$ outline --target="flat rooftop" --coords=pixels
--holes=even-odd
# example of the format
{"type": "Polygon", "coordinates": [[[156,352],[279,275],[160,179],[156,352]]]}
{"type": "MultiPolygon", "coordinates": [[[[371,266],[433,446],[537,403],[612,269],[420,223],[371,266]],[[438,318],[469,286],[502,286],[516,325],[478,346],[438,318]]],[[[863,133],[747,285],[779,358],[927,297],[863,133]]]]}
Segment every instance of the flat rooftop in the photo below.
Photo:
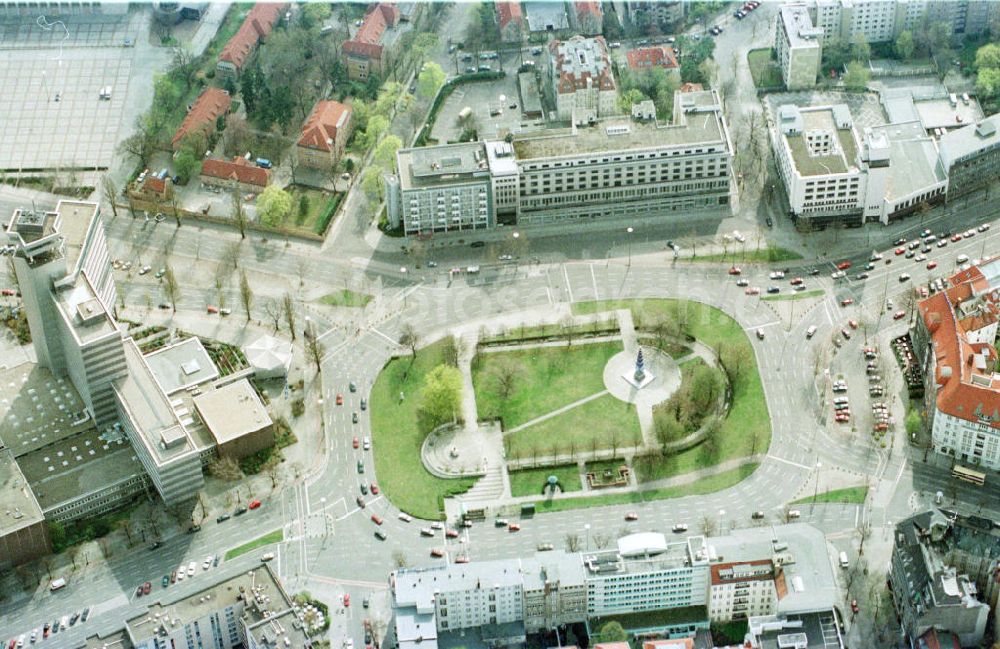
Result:
{"type": "Polygon", "coordinates": [[[518,81],[523,113],[529,116],[542,115],[542,105],[538,86],[533,72],[524,72],[518,74],[518,81]]]}
{"type": "Polygon", "coordinates": [[[19,239],[26,243],[31,243],[55,233],[56,213],[38,209],[16,208],[8,225],[8,233],[14,236],[14,240],[19,239]]]}
{"type": "Polygon", "coordinates": [[[661,551],[644,556],[622,556],[618,549],[583,553],[581,557],[589,577],[594,578],[612,577],[623,574],[641,574],[664,570],[672,570],[691,565],[687,541],[670,542],[663,546],[661,551]]]}
{"type": "Polygon", "coordinates": [[[84,344],[102,338],[117,331],[116,323],[107,311],[97,296],[85,274],[81,274],[71,287],[55,291],[56,304],[65,320],[78,340],[84,344]]]}
{"type": "Polygon", "coordinates": [[[706,145],[726,142],[725,131],[714,93],[706,91],[691,93],[675,93],[674,123],[668,124],[634,122],[626,117],[617,117],[599,121],[595,126],[550,131],[535,135],[516,137],[513,143],[516,158],[521,161],[534,159],[577,155],[601,152],[616,152],[657,147],[689,147],[695,145],[706,145]]]}
{"type": "Polygon", "coordinates": [[[194,442],[181,423],[166,395],[162,392],[151,371],[144,361],[133,340],[125,340],[125,355],[128,373],[116,382],[115,386],[135,423],[143,442],[155,460],[161,464],[197,449],[194,442]]]}
{"type": "Polygon", "coordinates": [[[432,187],[436,185],[447,185],[467,181],[483,182],[487,178],[489,173],[487,157],[484,144],[480,142],[421,148],[401,149],[398,153],[398,164],[401,186],[403,190],[422,187],[432,187]]]}
{"type": "MultiPolygon", "coordinates": [[[[832,610],[790,616],[781,616],[782,623],[775,623],[772,628],[756,635],[761,649],[785,649],[789,647],[801,647],[805,649],[842,649],[844,645],[832,610]]],[[[773,615],[766,618],[751,618],[751,625],[754,620],[772,618],[773,615]]]]}
{"type": "Polygon", "coordinates": [[[0,447],[0,536],[4,536],[16,530],[36,523],[44,519],[42,511],[33,493],[31,488],[9,450],[0,447]]]}
{"type": "Polygon", "coordinates": [[[523,2],[524,11],[528,24],[529,31],[544,31],[549,30],[556,31],[570,27],[564,3],[542,2],[523,2]]]}
{"type": "Polygon", "coordinates": [[[59,225],[58,229],[65,241],[65,251],[68,267],[71,272],[75,268],[80,255],[87,242],[87,237],[92,223],[99,215],[99,207],[97,203],[81,201],[62,200],[57,203],[55,211],[59,217],[59,225]]]}
{"type": "Polygon", "coordinates": [[[272,422],[259,396],[247,378],[237,381],[194,397],[193,403],[203,422],[219,445],[269,426],[272,422]]]}
{"type": "Polygon", "coordinates": [[[919,190],[925,190],[935,184],[948,180],[940,165],[934,140],[927,136],[919,120],[900,124],[892,124],[872,129],[873,134],[884,134],[890,144],[890,165],[886,190],[886,197],[890,200],[895,200],[909,196],[919,190]]]}
{"type": "Polygon", "coordinates": [[[839,128],[835,119],[833,107],[801,109],[801,113],[803,129],[801,134],[784,134],[783,136],[791,152],[797,171],[803,176],[838,174],[858,170],[857,154],[858,147],[854,134],[853,127],[839,128]],[[807,134],[829,133],[836,146],[829,154],[818,154],[810,153],[810,145],[807,139],[807,134]]]}
{"type": "Polygon", "coordinates": [[[18,458],[18,462],[44,512],[72,499],[138,475],[144,475],[145,471],[127,438],[120,434],[113,439],[98,432],[96,427],[33,451],[18,458]]]}
{"type": "Polygon", "coordinates": [[[947,169],[956,161],[966,156],[977,153],[984,149],[997,146],[1000,141],[1000,113],[983,119],[979,124],[970,124],[963,127],[949,131],[938,141],[942,161],[947,169]]]}
{"type": "Polygon", "coordinates": [[[67,378],[54,376],[48,369],[40,367],[33,363],[26,363],[0,372],[0,445],[6,445],[16,457],[93,427],[93,422],[84,415],[84,405],[71,381],[67,378]]]}
{"type": "Polygon", "coordinates": [[[192,336],[146,355],[145,360],[157,382],[165,394],[172,395],[176,392],[214,379],[219,376],[219,372],[200,340],[192,336]]]}
{"type": "Polygon", "coordinates": [[[808,13],[807,7],[803,4],[786,5],[781,6],[779,12],[790,46],[796,48],[819,47],[821,38],[824,32],[822,28],[814,27],[808,13]]]}
{"type": "Polygon", "coordinates": [[[976,100],[971,98],[968,104],[964,103],[960,98],[955,106],[952,106],[948,98],[938,98],[934,99],[914,100],[914,107],[924,127],[930,131],[937,128],[952,129],[969,124],[974,124],[983,118],[983,112],[976,100]]]}

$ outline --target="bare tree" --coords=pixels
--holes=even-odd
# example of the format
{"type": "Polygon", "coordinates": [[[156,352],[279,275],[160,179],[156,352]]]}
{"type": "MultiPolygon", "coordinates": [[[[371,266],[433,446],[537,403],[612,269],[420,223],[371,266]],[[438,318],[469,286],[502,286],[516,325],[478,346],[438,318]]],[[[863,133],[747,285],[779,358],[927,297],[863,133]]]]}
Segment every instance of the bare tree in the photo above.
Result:
{"type": "Polygon", "coordinates": [[[283,295],[282,304],[285,319],[289,329],[293,341],[296,341],[295,324],[295,317],[293,297],[287,292],[283,295]]]}
{"type": "Polygon", "coordinates": [[[314,330],[312,331],[307,330],[305,340],[306,351],[314,363],[317,373],[321,372],[321,364],[325,351],[324,345],[319,341],[319,337],[314,330]]]}
{"type": "Polygon", "coordinates": [[[232,242],[224,251],[220,262],[220,266],[227,266],[232,263],[232,269],[237,270],[240,258],[240,242],[232,242]]]}
{"type": "Polygon", "coordinates": [[[419,334],[411,323],[408,322],[403,325],[399,338],[399,344],[408,347],[410,350],[412,355],[411,364],[415,359],[420,338],[419,334]]]}
{"type": "Polygon", "coordinates": [[[406,568],[409,564],[408,559],[405,553],[401,550],[395,550],[392,556],[394,565],[398,568],[406,568]]]}
{"type": "Polygon", "coordinates": [[[496,364],[492,372],[496,390],[502,401],[506,401],[510,397],[514,390],[522,368],[520,364],[507,357],[501,357],[496,364]]]}
{"type": "Polygon", "coordinates": [[[717,524],[714,518],[707,514],[703,516],[701,523],[703,534],[706,536],[715,536],[717,529],[717,524]]]}
{"type": "Polygon", "coordinates": [[[176,313],[176,301],[179,296],[180,288],[175,276],[170,266],[166,266],[163,281],[164,290],[169,300],[170,300],[173,312],[176,313]]]}
{"type": "Polygon", "coordinates": [[[251,318],[251,309],[253,301],[253,293],[245,272],[241,272],[239,289],[240,293],[241,302],[245,310],[247,322],[249,322],[251,318]]]}
{"type": "Polygon", "coordinates": [[[610,543],[611,539],[610,535],[605,533],[598,532],[595,533],[593,538],[595,546],[599,549],[606,548],[610,543]]]}
{"type": "Polygon", "coordinates": [[[230,482],[238,480],[242,478],[243,474],[239,466],[235,460],[228,456],[221,456],[210,461],[208,465],[209,472],[215,477],[226,482],[230,482]]]}
{"type": "Polygon", "coordinates": [[[276,487],[280,476],[282,459],[279,454],[273,453],[264,464],[262,468],[271,481],[271,487],[273,491],[276,487]]]}
{"type": "Polygon", "coordinates": [[[101,185],[105,200],[111,206],[113,217],[117,219],[117,194],[115,184],[112,178],[107,175],[103,175],[101,181],[101,185]]]}
{"type": "Polygon", "coordinates": [[[246,213],[242,203],[241,196],[238,189],[234,189],[232,193],[232,198],[234,209],[233,216],[235,224],[241,236],[241,240],[245,240],[248,221],[246,213]]]}
{"type": "Polygon", "coordinates": [[[265,313],[272,322],[275,332],[279,331],[282,312],[282,304],[278,299],[269,297],[262,300],[262,307],[265,313]]]}
{"type": "Polygon", "coordinates": [[[466,351],[465,340],[458,336],[452,335],[445,340],[442,355],[445,363],[457,367],[460,359],[466,351]]]}
{"type": "Polygon", "coordinates": [[[580,549],[580,539],[579,535],[572,533],[566,534],[565,540],[567,551],[571,553],[578,552],[580,549]]]}

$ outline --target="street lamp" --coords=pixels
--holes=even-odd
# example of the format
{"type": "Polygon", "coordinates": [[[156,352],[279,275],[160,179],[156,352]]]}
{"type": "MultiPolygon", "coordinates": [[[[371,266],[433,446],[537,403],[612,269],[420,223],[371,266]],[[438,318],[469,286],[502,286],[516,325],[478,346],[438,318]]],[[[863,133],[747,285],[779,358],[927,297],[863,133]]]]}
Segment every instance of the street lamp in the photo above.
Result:
{"type": "Polygon", "coordinates": [[[590,539],[590,534],[591,524],[585,524],[584,526],[586,537],[586,551],[589,551],[590,539]]]}
{"type": "Polygon", "coordinates": [[[625,229],[628,235],[627,239],[628,241],[628,268],[631,264],[631,235],[634,231],[633,227],[630,226],[625,229]]]}
{"type": "Polygon", "coordinates": [[[814,488],[814,496],[811,503],[810,511],[810,515],[812,515],[818,493],[818,482],[820,473],[822,466],[821,462],[817,461],[816,466],[816,478],[814,488]]]}

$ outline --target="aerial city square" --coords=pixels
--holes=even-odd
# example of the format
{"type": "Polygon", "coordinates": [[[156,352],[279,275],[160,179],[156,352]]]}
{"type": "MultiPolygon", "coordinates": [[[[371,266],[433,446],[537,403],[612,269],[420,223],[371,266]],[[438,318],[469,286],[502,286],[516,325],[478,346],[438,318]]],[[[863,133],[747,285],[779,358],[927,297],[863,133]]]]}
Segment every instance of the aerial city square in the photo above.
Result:
{"type": "Polygon", "coordinates": [[[1000,48],[1000,0],[524,0],[257,3],[0,0],[0,649],[1000,649],[1000,353],[1000,48]]]}

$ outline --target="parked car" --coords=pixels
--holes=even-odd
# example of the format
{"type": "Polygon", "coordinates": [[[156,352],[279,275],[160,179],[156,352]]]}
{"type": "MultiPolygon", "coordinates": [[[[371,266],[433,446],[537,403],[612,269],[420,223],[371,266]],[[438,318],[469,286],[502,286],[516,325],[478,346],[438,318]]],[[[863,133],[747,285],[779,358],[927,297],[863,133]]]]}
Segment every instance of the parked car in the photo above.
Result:
{"type": "Polygon", "coordinates": [[[255,500],[251,500],[248,504],[248,509],[253,510],[258,508],[262,505],[261,501],[254,499],[255,500]]]}

